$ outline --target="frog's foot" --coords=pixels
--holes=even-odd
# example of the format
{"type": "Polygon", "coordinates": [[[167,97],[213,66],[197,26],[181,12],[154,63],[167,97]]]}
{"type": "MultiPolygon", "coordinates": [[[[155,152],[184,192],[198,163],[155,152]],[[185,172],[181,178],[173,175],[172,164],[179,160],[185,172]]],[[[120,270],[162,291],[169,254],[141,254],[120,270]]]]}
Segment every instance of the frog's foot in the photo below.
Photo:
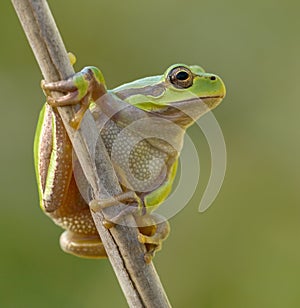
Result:
{"type": "Polygon", "coordinates": [[[140,233],[138,236],[138,241],[146,245],[147,252],[145,254],[144,258],[146,263],[150,263],[154,256],[156,252],[160,250],[162,246],[162,242],[166,239],[170,231],[170,227],[168,221],[164,220],[161,223],[161,216],[154,214],[145,214],[147,215],[135,217],[139,228],[140,233]]]}
{"type": "Polygon", "coordinates": [[[122,202],[128,205],[117,215],[108,219],[106,218],[103,223],[106,228],[112,228],[125,216],[130,214],[134,216],[139,232],[138,239],[140,243],[145,244],[147,252],[145,253],[144,258],[146,263],[150,263],[156,252],[160,250],[163,242],[167,237],[170,231],[169,223],[158,214],[146,214],[143,202],[132,190],[121,194],[113,198],[98,200],[92,200],[90,203],[91,210],[95,212],[122,202]]]}
{"type": "Polygon", "coordinates": [[[85,112],[89,107],[91,100],[96,101],[98,98],[106,93],[106,89],[103,76],[101,72],[98,68],[94,67],[86,67],[81,71],[75,74],[68,79],[55,82],[51,82],[47,83],[42,79],[41,86],[47,98],[47,103],[53,107],[60,107],[73,105],[80,104],[80,109],[76,113],[70,124],[73,128],[78,129],[85,112]],[[51,91],[59,92],[64,95],[56,98],[55,99],[52,95],[51,91]]]}
{"type": "Polygon", "coordinates": [[[126,206],[116,215],[112,217],[106,218],[104,219],[103,224],[108,229],[113,227],[121,221],[124,216],[137,214],[144,209],[143,201],[138,197],[134,191],[128,191],[107,199],[97,200],[92,200],[89,205],[92,211],[96,212],[103,209],[122,203],[126,206]]]}
{"type": "Polygon", "coordinates": [[[87,258],[106,258],[107,256],[106,252],[98,234],[92,235],[88,235],[80,234],[69,231],[65,231],[60,238],[60,245],[63,251],[80,257],[87,258]]]}

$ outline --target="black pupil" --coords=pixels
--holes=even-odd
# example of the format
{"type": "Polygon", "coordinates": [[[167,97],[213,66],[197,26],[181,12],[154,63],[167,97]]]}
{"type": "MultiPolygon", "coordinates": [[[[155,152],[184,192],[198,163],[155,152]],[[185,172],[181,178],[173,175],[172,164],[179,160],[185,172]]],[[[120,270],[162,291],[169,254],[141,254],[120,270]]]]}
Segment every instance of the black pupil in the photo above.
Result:
{"type": "Polygon", "coordinates": [[[188,79],[189,75],[188,73],[184,71],[181,71],[176,74],[176,78],[179,80],[184,80],[188,79]]]}

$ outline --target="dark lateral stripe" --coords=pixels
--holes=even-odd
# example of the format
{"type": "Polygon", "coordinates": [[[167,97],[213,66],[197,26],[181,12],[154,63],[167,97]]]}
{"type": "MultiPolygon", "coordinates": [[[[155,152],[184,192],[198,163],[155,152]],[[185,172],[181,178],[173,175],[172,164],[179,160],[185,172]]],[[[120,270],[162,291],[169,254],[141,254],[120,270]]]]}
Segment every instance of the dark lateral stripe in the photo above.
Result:
{"type": "Polygon", "coordinates": [[[220,95],[217,95],[213,96],[209,96],[195,97],[188,99],[176,101],[173,102],[169,105],[175,106],[173,107],[180,106],[182,104],[191,103],[203,100],[210,99],[215,99],[220,98],[220,99],[224,97],[225,96],[220,95]]]}
{"type": "Polygon", "coordinates": [[[162,95],[165,91],[165,88],[163,84],[154,84],[156,85],[151,85],[140,88],[136,88],[126,89],[115,92],[115,93],[118,97],[122,99],[126,99],[132,96],[140,94],[142,95],[146,95],[154,97],[158,97],[162,95]]]}

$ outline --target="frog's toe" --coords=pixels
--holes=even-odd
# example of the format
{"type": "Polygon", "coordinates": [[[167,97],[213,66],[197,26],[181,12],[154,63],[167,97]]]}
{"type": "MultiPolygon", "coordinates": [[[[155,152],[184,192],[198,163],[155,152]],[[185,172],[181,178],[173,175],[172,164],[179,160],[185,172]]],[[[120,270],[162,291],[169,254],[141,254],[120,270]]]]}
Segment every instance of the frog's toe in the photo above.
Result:
{"type": "Polygon", "coordinates": [[[60,245],[63,251],[84,258],[106,258],[107,256],[106,252],[102,243],[98,235],[89,235],[79,234],[69,231],[65,231],[60,238],[60,245]]]}
{"type": "Polygon", "coordinates": [[[169,223],[166,221],[155,223],[157,219],[157,215],[152,214],[150,215],[140,216],[138,220],[139,228],[138,241],[145,245],[147,251],[144,256],[145,262],[150,263],[154,256],[156,252],[160,250],[162,246],[162,242],[166,239],[168,235],[170,230],[169,223]],[[154,225],[148,225],[151,221],[154,225]],[[144,220],[144,226],[142,224],[144,220]]]}
{"type": "Polygon", "coordinates": [[[150,263],[154,257],[155,253],[161,249],[162,245],[162,239],[154,239],[154,237],[143,235],[145,234],[139,233],[138,236],[138,241],[143,244],[144,244],[146,248],[146,252],[144,255],[144,259],[146,263],[150,263]]]}
{"type": "Polygon", "coordinates": [[[123,218],[128,215],[134,215],[140,213],[142,206],[142,200],[137,196],[135,192],[131,191],[127,191],[115,196],[116,197],[111,197],[106,199],[98,200],[94,199],[89,203],[90,209],[94,212],[100,211],[107,208],[118,205],[119,203],[123,203],[123,207],[117,215],[110,217],[106,217],[104,222],[104,226],[109,229],[122,221],[123,218]]]}
{"type": "Polygon", "coordinates": [[[54,98],[51,96],[47,96],[47,100],[46,98],[48,104],[53,107],[60,107],[74,105],[80,103],[81,99],[79,96],[78,91],[73,91],[75,92],[69,92],[68,94],[55,98],[54,98]]]}
{"type": "Polygon", "coordinates": [[[128,205],[138,205],[133,207],[136,207],[134,208],[139,207],[139,208],[143,206],[143,202],[140,197],[138,197],[136,193],[133,191],[126,191],[128,192],[123,192],[115,196],[112,196],[108,198],[99,200],[95,199],[90,202],[89,205],[91,209],[95,212],[102,210],[106,208],[114,206],[120,203],[122,203],[128,205]]]}
{"type": "Polygon", "coordinates": [[[65,92],[72,92],[77,90],[78,88],[74,82],[73,79],[73,77],[70,78],[66,80],[62,80],[54,82],[47,82],[44,80],[41,81],[41,86],[45,93],[48,94],[49,94],[50,91],[65,92]]]}
{"type": "Polygon", "coordinates": [[[75,64],[77,60],[75,55],[71,52],[68,52],[68,57],[72,66],[75,64]]]}
{"type": "Polygon", "coordinates": [[[146,244],[146,247],[147,251],[144,255],[144,259],[147,264],[149,264],[151,262],[155,255],[155,253],[161,249],[161,244],[159,245],[152,245],[146,244]]]}

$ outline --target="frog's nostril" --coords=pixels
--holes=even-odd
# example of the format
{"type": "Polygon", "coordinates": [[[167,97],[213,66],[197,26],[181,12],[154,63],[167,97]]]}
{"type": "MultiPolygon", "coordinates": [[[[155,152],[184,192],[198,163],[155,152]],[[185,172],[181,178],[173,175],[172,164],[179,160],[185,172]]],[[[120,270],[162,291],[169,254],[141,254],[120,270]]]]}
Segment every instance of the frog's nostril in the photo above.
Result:
{"type": "Polygon", "coordinates": [[[216,76],[211,76],[210,79],[211,80],[213,81],[216,80],[216,76]]]}

